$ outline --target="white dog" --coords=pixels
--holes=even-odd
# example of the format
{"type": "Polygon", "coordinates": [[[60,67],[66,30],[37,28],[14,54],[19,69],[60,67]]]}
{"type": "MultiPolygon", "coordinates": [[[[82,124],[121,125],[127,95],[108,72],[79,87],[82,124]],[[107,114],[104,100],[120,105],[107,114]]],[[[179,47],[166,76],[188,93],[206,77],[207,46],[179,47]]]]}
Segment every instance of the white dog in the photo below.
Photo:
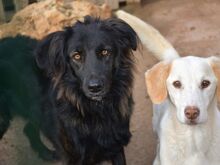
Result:
{"type": "Polygon", "coordinates": [[[142,21],[136,17],[122,11],[119,11],[115,14],[133,27],[139,36],[141,41],[148,49],[154,53],[158,59],[167,61],[160,62],[156,65],[145,74],[147,88],[150,97],[154,104],[153,126],[159,138],[156,157],[153,165],[220,165],[220,114],[217,105],[217,100],[220,99],[220,61],[217,57],[204,58],[194,57],[192,56],[180,58],[178,54],[169,42],[164,39],[157,30],[142,21]]]}
{"type": "Polygon", "coordinates": [[[157,133],[159,138],[158,150],[154,165],[220,165],[220,114],[217,105],[217,98],[220,98],[220,60],[214,57],[204,58],[190,56],[188,57],[179,58],[172,61],[161,62],[145,73],[146,82],[149,95],[154,104],[154,112],[153,121],[154,129],[157,133]]]}

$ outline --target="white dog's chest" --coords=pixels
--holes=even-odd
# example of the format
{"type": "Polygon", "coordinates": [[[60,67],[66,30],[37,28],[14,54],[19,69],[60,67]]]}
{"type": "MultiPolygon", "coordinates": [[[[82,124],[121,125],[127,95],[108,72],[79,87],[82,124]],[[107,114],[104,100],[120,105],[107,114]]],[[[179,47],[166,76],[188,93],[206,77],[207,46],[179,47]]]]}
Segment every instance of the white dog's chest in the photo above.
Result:
{"type": "Polygon", "coordinates": [[[161,165],[190,165],[188,164],[195,165],[220,165],[220,139],[218,131],[213,133],[211,129],[203,128],[202,127],[194,128],[192,126],[192,129],[188,126],[173,124],[173,120],[166,120],[168,119],[162,121],[161,125],[160,150],[160,157],[161,165]]]}

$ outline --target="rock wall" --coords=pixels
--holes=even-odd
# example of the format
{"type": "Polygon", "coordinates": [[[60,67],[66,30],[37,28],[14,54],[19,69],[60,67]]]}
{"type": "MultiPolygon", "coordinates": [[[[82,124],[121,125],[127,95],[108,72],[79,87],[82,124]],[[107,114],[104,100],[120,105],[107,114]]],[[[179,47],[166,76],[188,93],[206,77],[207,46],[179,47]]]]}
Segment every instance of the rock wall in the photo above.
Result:
{"type": "Polygon", "coordinates": [[[53,0],[44,0],[46,1],[41,1],[37,3],[32,4],[26,7],[22,10],[15,14],[11,21],[11,22],[4,24],[0,25],[0,38],[8,37],[11,36],[15,36],[19,34],[29,36],[33,38],[40,39],[46,35],[50,33],[61,29],[66,26],[72,25],[76,20],[81,20],[86,15],[90,15],[99,17],[103,18],[107,18],[111,16],[111,9],[106,5],[98,6],[86,1],[75,1],[53,0]]]}

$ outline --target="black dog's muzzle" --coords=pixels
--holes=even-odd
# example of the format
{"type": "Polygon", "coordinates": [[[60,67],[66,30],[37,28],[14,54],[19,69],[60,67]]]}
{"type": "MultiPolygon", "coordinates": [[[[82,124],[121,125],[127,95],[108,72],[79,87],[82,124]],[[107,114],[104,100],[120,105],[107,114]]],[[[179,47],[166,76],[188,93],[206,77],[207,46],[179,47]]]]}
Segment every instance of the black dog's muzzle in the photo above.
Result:
{"type": "Polygon", "coordinates": [[[90,99],[96,101],[100,101],[104,98],[106,93],[107,93],[108,88],[108,84],[106,87],[106,84],[105,84],[103,79],[101,78],[93,78],[95,77],[92,78],[87,80],[84,84],[83,90],[86,96],[90,99]]]}

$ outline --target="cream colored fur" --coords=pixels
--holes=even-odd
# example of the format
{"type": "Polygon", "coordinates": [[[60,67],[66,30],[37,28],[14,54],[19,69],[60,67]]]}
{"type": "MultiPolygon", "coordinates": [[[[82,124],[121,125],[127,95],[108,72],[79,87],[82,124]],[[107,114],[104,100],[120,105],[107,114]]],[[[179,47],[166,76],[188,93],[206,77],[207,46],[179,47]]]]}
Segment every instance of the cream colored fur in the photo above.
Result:
{"type": "Polygon", "coordinates": [[[138,18],[123,11],[117,11],[116,13],[117,17],[127,22],[137,33],[144,46],[150,50],[158,59],[167,61],[161,62],[145,73],[146,82],[149,95],[154,104],[153,111],[153,129],[157,134],[159,139],[156,157],[153,164],[156,165],[220,165],[220,113],[216,102],[220,99],[220,59],[213,57],[208,58],[190,57],[177,58],[179,55],[169,42],[155,29],[150,25],[144,22],[138,18]],[[196,121],[196,125],[189,125],[186,117],[184,114],[184,109],[188,106],[195,106],[199,108],[200,114],[196,121]],[[210,80],[210,86],[201,90],[201,80],[210,80]],[[177,80],[181,81],[183,87],[179,89],[174,88],[173,82],[177,80]]]}
{"type": "Polygon", "coordinates": [[[169,59],[173,59],[179,56],[175,49],[173,47],[160,33],[160,32],[150,25],[146,23],[140,19],[124,11],[120,10],[119,10],[115,13],[117,17],[125,21],[126,22],[135,30],[139,37],[143,45],[150,51],[160,60],[169,59]]]}
{"type": "Polygon", "coordinates": [[[153,113],[153,123],[154,131],[157,133],[159,140],[157,148],[157,154],[153,165],[220,165],[220,114],[217,103],[220,97],[220,92],[218,92],[220,85],[219,73],[220,69],[220,61],[217,57],[202,58],[190,56],[180,58],[164,63],[156,65],[146,73],[146,79],[147,87],[152,89],[148,90],[148,92],[162,92],[166,94],[166,97],[157,97],[157,95],[149,94],[153,102],[158,104],[154,104],[153,113]],[[196,106],[200,111],[200,115],[196,120],[194,125],[190,125],[188,120],[184,114],[184,111],[187,106],[196,106]],[[166,76],[159,80],[161,83],[156,83],[154,79],[159,76],[155,74],[160,74],[161,72],[156,70],[166,70],[167,66],[171,67],[168,74],[165,72],[166,76]],[[201,88],[201,81],[206,80],[210,81],[210,85],[204,89],[201,88]],[[172,83],[178,80],[182,83],[182,88],[175,88],[172,83]],[[165,82],[167,93],[163,90],[157,91],[165,82]],[[152,81],[155,86],[152,86],[152,81]]]}

